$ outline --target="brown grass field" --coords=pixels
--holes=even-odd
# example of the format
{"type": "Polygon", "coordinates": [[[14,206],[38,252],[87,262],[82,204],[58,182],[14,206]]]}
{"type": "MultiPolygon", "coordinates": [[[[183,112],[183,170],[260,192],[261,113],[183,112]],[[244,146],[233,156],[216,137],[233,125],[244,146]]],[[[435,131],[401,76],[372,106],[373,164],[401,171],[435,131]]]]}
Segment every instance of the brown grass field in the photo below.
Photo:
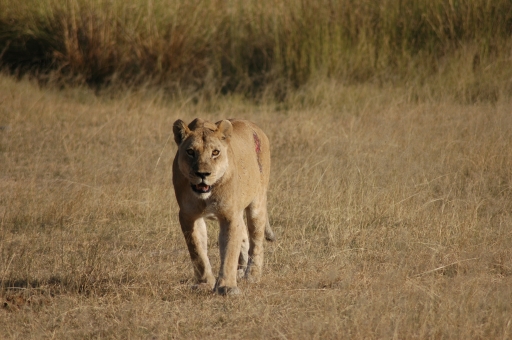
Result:
{"type": "MultiPolygon", "coordinates": [[[[467,104],[448,98],[416,100],[403,88],[386,89],[363,85],[344,86],[330,81],[313,86],[305,97],[298,91],[281,104],[252,104],[234,95],[198,102],[187,97],[169,102],[161,91],[135,90],[116,97],[98,96],[86,88],[62,89],[40,88],[29,81],[0,76],[0,338],[7,339],[346,339],[512,339],[512,100],[502,96],[495,102],[467,104]],[[272,168],[269,201],[270,219],[278,241],[266,244],[264,273],[260,284],[239,283],[243,294],[234,298],[190,291],[192,268],[179,226],[171,181],[171,164],[176,150],[171,133],[174,119],[190,120],[195,117],[214,119],[234,117],[252,119],[267,132],[272,144],[272,168]]],[[[210,255],[214,268],[218,268],[217,225],[209,226],[210,255]]]]}

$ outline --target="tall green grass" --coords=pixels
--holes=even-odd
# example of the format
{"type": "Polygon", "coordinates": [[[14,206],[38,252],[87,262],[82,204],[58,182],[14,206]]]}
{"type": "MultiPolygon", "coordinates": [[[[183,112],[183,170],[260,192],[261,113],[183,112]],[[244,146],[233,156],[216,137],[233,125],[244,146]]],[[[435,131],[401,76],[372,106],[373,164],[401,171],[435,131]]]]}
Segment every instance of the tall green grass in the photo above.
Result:
{"type": "Polygon", "coordinates": [[[297,88],[315,79],[333,78],[345,83],[373,82],[380,83],[421,83],[442,76],[457,89],[462,72],[464,79],[463,90],[494,97],[497,88],[506,88],[512,93],[511,79],[512,75],[512,2],[508,0],[387,0],[380,1],[330,0],[309,1],[299,0],[204,0],[186,1],[152,0],[127,3],[117,0],[69,0],[65,1],[5,0],[0,3],[0,64],[14,72],[37,74],[40,79],[80,81],[100,86],[113,83],[132,84],[150,82],[176,89],[203,90],[214,93],[239,92],[252,95],[270,89],[273,93],[282,95],[292,88],[297,88]]]}

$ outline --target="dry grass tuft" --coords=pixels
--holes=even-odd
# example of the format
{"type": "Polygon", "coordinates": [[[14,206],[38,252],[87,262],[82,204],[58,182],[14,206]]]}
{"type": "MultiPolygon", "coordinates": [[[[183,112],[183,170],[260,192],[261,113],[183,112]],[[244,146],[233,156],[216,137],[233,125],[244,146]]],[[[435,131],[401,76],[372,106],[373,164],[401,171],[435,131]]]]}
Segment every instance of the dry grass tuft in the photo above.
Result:
{"type": "MultiPolygon", "coordinates": [[[[60,92],[0,77],[0,326],[2,338],[273,338],[303,339],[320,338],[510,338],[512,318],[512,119],[511,102],[503,99],[493,104],[462,105],[454,101],[415,101],[406,91],[325,83],[296,94],[285,103],[254,106],[234,97],[193,104],[185,99],[168,104],[158,92],[131,92],[119,100],[96,96],[82,87],[60,92]],[[234,299],[192,292],[189,288],[192,271],[181,234],[170,179],[171,162],[176,148],[171,137],[172,122],[178,117],[189,120],[198,115],[206,118],[239,117],[255,120],[271,138],[273,163],[270,193],[270,219],[279,240],[273,244],[267,243],[265,271],[260,285],[241,284],[242,296],[234,299]]],[[[210,236],[211,261],[218,267],[216,228],[212,226],[210,236]]]]}

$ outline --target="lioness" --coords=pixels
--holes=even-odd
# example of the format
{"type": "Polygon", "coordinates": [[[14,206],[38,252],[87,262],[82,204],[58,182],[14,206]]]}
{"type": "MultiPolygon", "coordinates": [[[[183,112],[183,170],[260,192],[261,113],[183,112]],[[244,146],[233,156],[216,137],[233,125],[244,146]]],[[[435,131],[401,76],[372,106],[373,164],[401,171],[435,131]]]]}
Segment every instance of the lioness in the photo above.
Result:
{"type": "Polygon", "coordinates": [[[260,128],[250,121],[240,120],[223,120],[214,124],[197,118],[187,126],[182,120],[177,120],[173,126],[174,137],[178,148],[173,164],[173,183],[179,208],[179,219],[193,265],[197,284],[193,287],[205,286],[222,295],[238,294],[237,278],[245,277],[252,281],[257,281],[261,275],[263,260],[263,238],[274,240],[274,234],[269,225],[267,214],[267,192],[270,170],[270,154],[268,138],[260,128]],[[220,224],[219,244],[221,265],[218,278],[215,280],[207,254],[207,232],[204,218],[216,218],[220,224]],[[245,209],[247,221],[246,227],[243,217],[245,209]]]}

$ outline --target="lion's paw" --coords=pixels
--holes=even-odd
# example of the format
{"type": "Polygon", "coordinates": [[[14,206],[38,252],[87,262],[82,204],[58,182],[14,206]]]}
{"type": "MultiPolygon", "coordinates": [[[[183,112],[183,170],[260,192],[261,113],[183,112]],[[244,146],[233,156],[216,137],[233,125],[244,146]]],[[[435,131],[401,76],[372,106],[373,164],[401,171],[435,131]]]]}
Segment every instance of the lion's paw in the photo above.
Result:
{"type": "Polygon", "coordinates": [[[247,268],[246,273],[244,278],[250,283],[256,283],[260,281],[261,275],[261,268],[253,265],[247,268]]]}
{"type": "Polygon", "coordinates": [[[239,268],[237,271],[237,277],[238,281],[239,279],[243,279],[245,277],[246,273],[246,268],[239,268]]]}
{"type": "Polygon", "coordinates": [[[231,295],[229,296],[235,295],[239,295],[240,293],[240,291],[238,287],[230,287],[224,286],[222,287],[218,287],[216,288],[216,292],[220,295],[231,295]]]}
{"type": "Polygon", "coordinates": [[[260,280],[260,276],[256,276],[248,274],[245,277],[246,281],[249,283],[258,283],[260,280]]]}
{"type": "Polygon", "coordinates": [[[191,288],[193,291],[204,292],[211,292],[213,288],[211,284],[207,283],[199,283],[191,286],[191,288]]]}

